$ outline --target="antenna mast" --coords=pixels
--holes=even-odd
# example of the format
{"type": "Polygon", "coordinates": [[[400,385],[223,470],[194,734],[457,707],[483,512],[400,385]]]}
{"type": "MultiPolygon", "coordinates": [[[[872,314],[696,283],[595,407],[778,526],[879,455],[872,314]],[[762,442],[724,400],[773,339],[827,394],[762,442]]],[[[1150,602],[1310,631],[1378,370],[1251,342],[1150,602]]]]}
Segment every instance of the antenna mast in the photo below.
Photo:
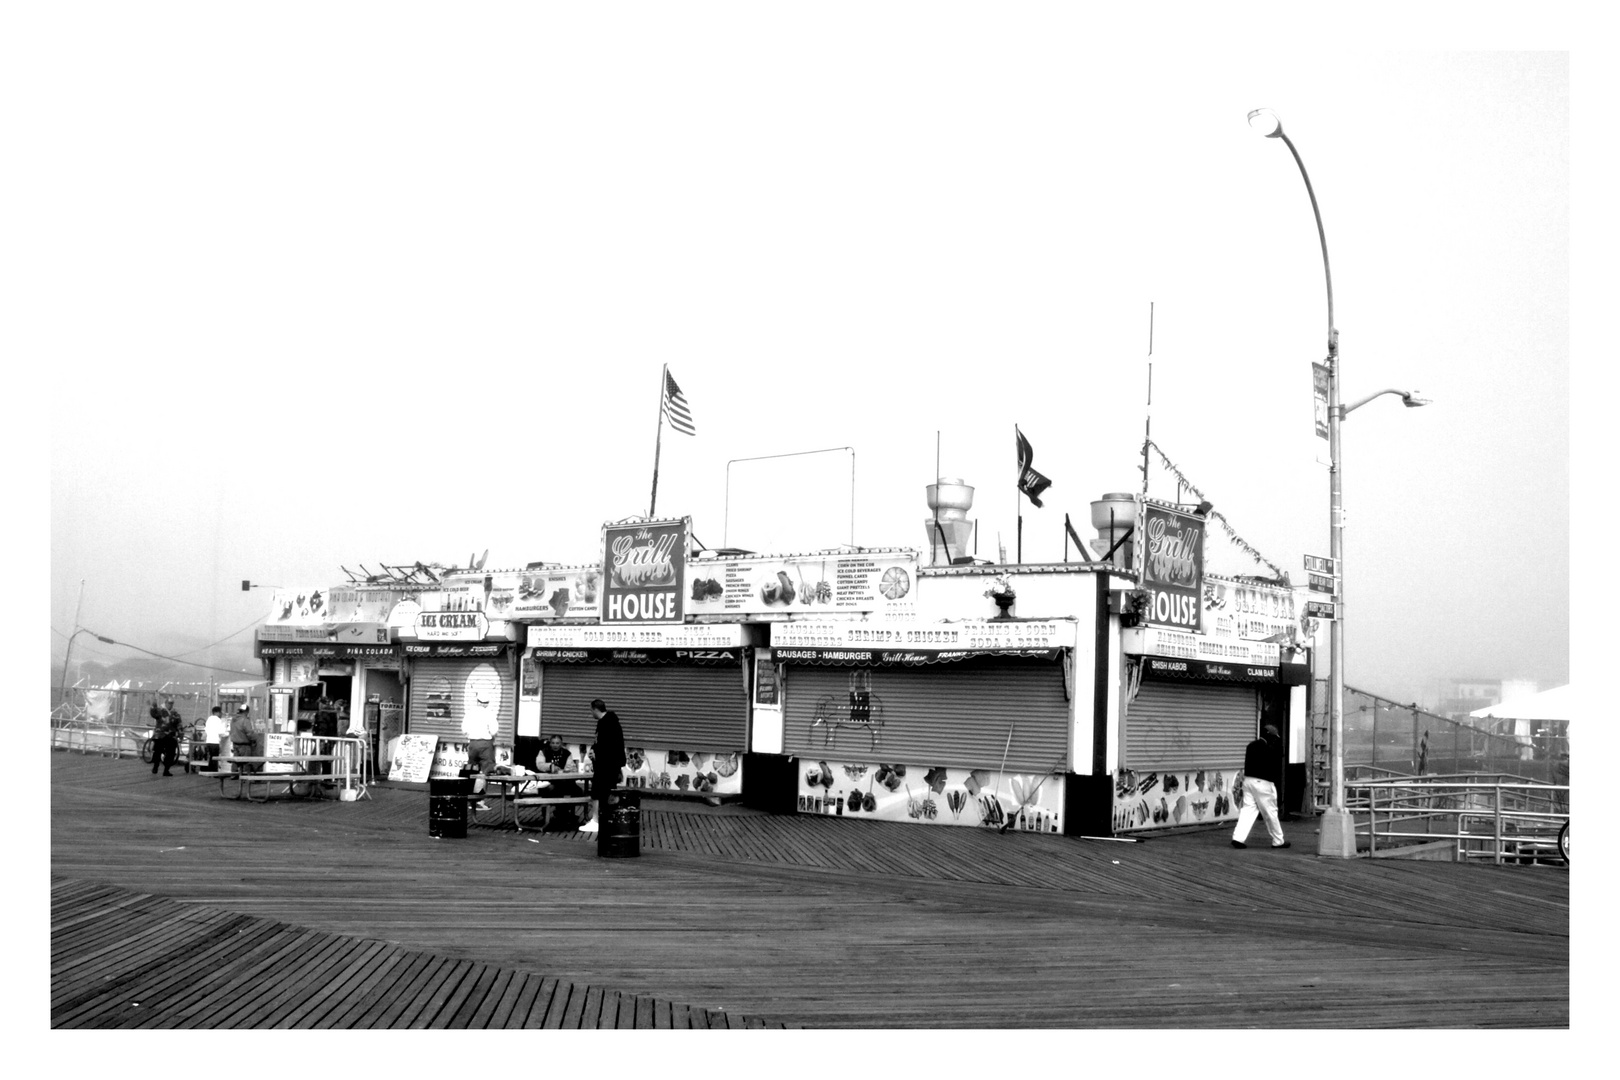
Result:
{"type": "Polygon", "coordinates": [[[1149,449],[1151,442],[1151,409],[1154,302],[1150,301],[1150,316],[1147,371],[1147,393],[1144,442],[1142,449],[1143,496],[1147,495],[1149,479],[1149,449]]]}

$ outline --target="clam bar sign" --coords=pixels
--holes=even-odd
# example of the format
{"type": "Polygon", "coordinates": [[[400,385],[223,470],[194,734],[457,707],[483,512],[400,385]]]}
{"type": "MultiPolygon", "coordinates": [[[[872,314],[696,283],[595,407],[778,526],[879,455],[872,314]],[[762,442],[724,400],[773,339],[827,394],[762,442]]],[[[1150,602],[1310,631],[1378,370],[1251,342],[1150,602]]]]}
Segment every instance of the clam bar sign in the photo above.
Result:
{"type": "Polygon", "coordinates": [[[1279,668],[1272,666],[1233,664],[1205,661],[1173,659],[1148,657],[1144,659],[1145,668],[1144,674],[1157,678],[1203,680],[1233,682],[1277,682],[1279,678],[1279,668]]]}

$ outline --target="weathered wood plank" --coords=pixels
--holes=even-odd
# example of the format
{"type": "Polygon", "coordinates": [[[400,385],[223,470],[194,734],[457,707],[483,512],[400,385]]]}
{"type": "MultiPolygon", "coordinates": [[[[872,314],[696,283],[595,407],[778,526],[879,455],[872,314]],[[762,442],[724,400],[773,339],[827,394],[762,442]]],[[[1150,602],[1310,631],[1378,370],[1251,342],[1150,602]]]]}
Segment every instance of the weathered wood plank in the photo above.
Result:
{"type": "MultiPolygon", "coordinates": [[[[775,817],[733,807],[643,805],[643,859],[597,861],[591,838],[480,830],[465,841],[431,841],[424,792],[378,788],[372,801],[240,804],[119,770],[117,761],[53,754],[52,785],[53,1006],[55,1024],[154,1026],[173,1021],[130,1012],[117,991],[157,989],[165,1010],[182,998],[195,1026],[222,1026],[257,998],[253,979],[303,979],[308,996],[282,1002],[261,1021],[320,1026],[426,1022],[438,988],[394,985],[408,960],[341,951],[301,972],[224,954],[197,962],[212,911],[288,924],[284,934],[326,933],[396,943],[417,953],[487,965],[496,960],[517,973],[450,987],[437,1002],[437,1023],[544,1023],[570,987],[595,988],[618,995],[610,1022],[641,1024],[649,1000],[655,1025],[701,1022],[730,1027],[746,1002],[746,1024],[948,1027],[971,1015],[976,1026],[1332,1026],[1331,1013],[1364,1025],[1568,1025],[1568,874],[1565,869],[1320,860],[1308,854],[1307,823],[1287,824],[1297,850],[1231,852],[1223,829],[1117,845],[1041,835],[797,815],[775,817]],[[112,916],[59,910],[71,898],[142,913],[111,935],[112,916]],[[805,972],[860,970],[870,986],[838,980],[819,993],[805,972]],[[177,924],[152,897],[174,897],[204,921],[177,924]],[[1251,959],[1256,975],[1240,984],[1227,974],[1233,954],[1251,959]],[[88,875],[149,896],[143,901],[76,881],[88,875]],[[551,995],[522,1006],[538,973],[553,981],[551,995]],[[964,986],[960,970],[982,973],[964,986]]],[[[307,966],[309,939],[280,962],[307,966]]]]}

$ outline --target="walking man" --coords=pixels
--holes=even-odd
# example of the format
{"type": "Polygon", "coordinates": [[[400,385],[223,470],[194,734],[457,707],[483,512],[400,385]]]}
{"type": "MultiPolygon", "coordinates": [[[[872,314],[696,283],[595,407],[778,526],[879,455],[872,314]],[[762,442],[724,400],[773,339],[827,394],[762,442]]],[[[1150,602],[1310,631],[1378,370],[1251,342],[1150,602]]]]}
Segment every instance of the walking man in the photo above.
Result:
{"type": "Polygon", "coordinates": [[[597,819],[598,827],[612,801],[612,790],[619,783],[626,760],[624,737],[620,721],[615,712],[608,710],[603,699],[592,699],[590,707],[596,722],[593,775],[591,782],[591,793],[597,801],[597,819]]]}
{"type": "Polygon", "coordinates": [[[1276,784],[1281,780],[1282,750],[1279,730],[1275,724],[1266,723],[1261,738],[1251,741],[1246,748],[1244,766],[1244,800],[1231,841],[1233,848],[1247,848],[1245,841],[1258,815],[1264,818],[1273,848],[1287,848],[1292,846],[1285,838],[1278,817],[1276,784]]]}

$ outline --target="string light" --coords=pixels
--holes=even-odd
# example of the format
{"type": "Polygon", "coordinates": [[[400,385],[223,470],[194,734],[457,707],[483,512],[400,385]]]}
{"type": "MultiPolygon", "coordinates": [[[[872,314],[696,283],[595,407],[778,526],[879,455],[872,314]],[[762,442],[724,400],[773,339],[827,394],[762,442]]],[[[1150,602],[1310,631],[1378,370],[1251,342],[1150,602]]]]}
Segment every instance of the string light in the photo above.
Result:
{"type": "MultiPolygon", "coordinates": [[[[1206,516],[1217,520],[1233,543],[1257,562],[1270,569],[1277,581],[1286,586],[1291,584],[1288,575],[1242,538],[1218,510],[1211,509],[1206,516]]],[[[1153,449],[1163,464],[1176,478],[1181,485],[1202,501],[1213,502],[1181,472],[1156,443],[1149,438],[1144,445],[1153,449]]]]}

